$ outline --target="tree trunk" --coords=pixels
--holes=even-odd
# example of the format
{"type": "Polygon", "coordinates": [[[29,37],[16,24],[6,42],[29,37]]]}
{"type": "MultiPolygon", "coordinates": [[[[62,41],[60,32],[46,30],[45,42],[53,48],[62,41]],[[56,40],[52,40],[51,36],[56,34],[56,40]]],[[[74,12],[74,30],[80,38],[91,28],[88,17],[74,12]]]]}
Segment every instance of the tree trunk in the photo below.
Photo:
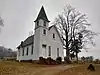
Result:
{"type": "Polygon", "coordinates": [[[65,63],[70,63],[70,58],[69,60],[70,56],[70,51],[69,50],[67,40],[66,42],[66,52],[65,63]]]}
{"type": "Polygon", "coordinates": [[[70,58],[69,60],[70,54],[68,46],[68,33],[66,28],[66,63],[70,63],[70,58]]]}
{"type": "Polygon", "coordinates": [[[72,55],[70,57],[72,61],[73,56],[72,58],[72,55]]]}
{"type": "Polygon", "coordinates": [[[76,51],[76,60],[78,64],[78,53],[76,51]]]}
{"type": "Polygon", "coordinates": [[[66,63],[70,63],[69,54],[69,50],[67,48],[66,53],[66,63]]]}

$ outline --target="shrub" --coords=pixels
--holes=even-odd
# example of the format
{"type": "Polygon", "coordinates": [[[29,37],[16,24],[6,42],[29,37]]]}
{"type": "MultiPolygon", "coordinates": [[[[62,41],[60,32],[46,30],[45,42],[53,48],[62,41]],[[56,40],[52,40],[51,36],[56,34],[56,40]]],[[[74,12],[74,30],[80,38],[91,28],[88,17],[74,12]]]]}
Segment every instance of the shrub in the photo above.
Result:
{"type": "Polygon", "coordinates": [[[46,60],[46,64],[51,65],[57,64],[56,63],[56,61],[54,60],[50,57],[49,56],[46,60]]]}
{"type": "Polygon", "coordinates": [[[4,57],[0,57],[0,59],[4,59],[4,57]]]}
{"type": "Polygon", "coordinates": [[[96,64],[100,64],[100,60],[99,59],[95,59],[94,63],[96,64]]]}
{"type": "MultiPolygon", "coordinates": [[[[20,62],[28,62],[32,63],[32,59],[28,59],[30,60],[20,60],[20,62]]],[[[18,60],[18,62],[19,62],[19,61],[18,60]]]]}
{"type": "Polygon", "coordinates": [[[77,61],[73,61],[73,63],[77,63],[77,61]]]}
{"type": "Polygon", "coordinates": [[[50,57],[49,57],[45,60],[45,64],[50,65],[55,65],[56,63],[57,62],[50,57]]]}
{"type": "Polygon", "coordinates": [[[68,64],[72,63],[71,62],[71,61],[66,58],[68,57],[64,57],[64,62],[68,64]]]}
{"type": "Polygon", "coordinates": [[[39,57],[39,64],[45,64],[45,58],[41,57],[39,57]]]}
{"type": "Polygon", "coordinates": [[[57,64],[61,64],[62,62],[62,58],[61,57],[57,57],[56,60],[57,64]]]}
{"type": "Polygon", "coordinates": [[[29,60],[27,61],[31,63],[32,63],[32,59],[31,59],[29,60]]]}
{"type": "Polygon", "coordinates": [[[56,65],[56,61],[54,60],[50,57],[49,57],[46,59],[42,57],[39,57],[39,61],[38,64],[42,64],[51,65],[56,65]]]}
{"type": "Polygon", "coordinates": [[[56,65],[56,61],[54,60],[52,60],[52,65],[56,65]]]}

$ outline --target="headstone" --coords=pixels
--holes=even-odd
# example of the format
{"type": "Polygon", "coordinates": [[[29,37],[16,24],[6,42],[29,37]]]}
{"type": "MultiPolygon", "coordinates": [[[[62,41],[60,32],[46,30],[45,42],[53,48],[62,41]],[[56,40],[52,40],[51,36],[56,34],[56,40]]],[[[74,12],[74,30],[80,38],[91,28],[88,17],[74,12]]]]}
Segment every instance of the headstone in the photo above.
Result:
{"type": "Polygon", "coordinates": [[[95,71],[95,67],[91,64],[90,64],[87,69],[87,70],[94,71],[95,71]]]}

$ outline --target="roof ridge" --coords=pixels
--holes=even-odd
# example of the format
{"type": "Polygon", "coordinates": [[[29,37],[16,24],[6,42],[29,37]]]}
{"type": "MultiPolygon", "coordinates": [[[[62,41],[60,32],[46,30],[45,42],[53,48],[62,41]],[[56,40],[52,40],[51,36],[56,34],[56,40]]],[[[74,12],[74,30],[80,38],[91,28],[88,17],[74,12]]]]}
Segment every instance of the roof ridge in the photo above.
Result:
{"type": "MultiPolygon", "coordinates": [[[[33,43],[34,43],[34,35],[32,35],[28,37],[23,41],[23,46],[29,45],[33,43]],[[32,42],[32,40],[33,40],[33,41],[32,42]]],[[[21,45],[21,44],[17,47],[18,49],[21,45]]]]}

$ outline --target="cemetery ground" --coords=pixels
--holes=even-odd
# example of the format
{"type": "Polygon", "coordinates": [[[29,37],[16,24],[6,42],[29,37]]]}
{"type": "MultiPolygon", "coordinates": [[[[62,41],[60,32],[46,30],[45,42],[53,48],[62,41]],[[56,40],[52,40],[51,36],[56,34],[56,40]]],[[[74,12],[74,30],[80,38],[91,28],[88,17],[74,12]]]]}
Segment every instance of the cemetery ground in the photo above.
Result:
{"type": "Polygon", "coordinates": [[[93,64],[96,70],[97,71],[92,71],[94,72],[87,70],[87,68],[89,64],[71,64],[67,65],[69,64],[65,65],[66,64],[58,65],[43,65],[31,63],[26,62],[22,62],[10,61],[0,61],[0,75],[100,75],[100,65],[98,64],[93,64]]]}

